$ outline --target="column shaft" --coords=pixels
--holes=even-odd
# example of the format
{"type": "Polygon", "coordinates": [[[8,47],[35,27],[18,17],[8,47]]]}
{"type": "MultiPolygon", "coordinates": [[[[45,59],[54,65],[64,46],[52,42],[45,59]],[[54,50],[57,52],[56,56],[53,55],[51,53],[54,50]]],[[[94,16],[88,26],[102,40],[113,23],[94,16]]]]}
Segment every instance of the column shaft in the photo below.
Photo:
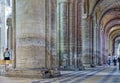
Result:
{"type": "Polygon", "coordinates": [[[44,0],[38,1],[40,0],[23,0],[25,1],[21,0],[16,0],[16,13],[17,11],[16,16],[16,66],[19,68],[40,68],[45,67],[45,2],[44,0]]]}
{"type": "Polygon", "coordinates": [[[87,19],[85,18],[83,18],[82,23],[82,46],[83,44],[82,49],[82,64],[85,66],[89,66],[90,64],[90,55],[89,48],[90,50],[89,44],[90,40],[89,42],[89,27],[87,25],[87,19]]]}

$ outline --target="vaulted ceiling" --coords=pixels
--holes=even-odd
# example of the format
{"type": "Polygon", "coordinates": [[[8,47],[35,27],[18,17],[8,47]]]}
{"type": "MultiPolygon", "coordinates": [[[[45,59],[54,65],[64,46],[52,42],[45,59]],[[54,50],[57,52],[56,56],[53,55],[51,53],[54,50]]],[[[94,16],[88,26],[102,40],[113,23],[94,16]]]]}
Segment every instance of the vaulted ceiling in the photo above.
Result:
{"type": "Polygon", "coordinates": [[[88,8],[89,8],[88,11],[88,16],[90,16],[95,20],[94,23],[96,23],[97,27],[100,28],[100,29],[102,33],[101,36],[102,34],[103,39],[102,43],[105,42],[108,44],[109,52],[114,50],[111,48],[114,48],[115,44],[115,41],[117,37],[119,42],[120,40],[120,0],[84,0],[84,1],[89,3],[88,8]]]}
{"type": "MultiPolygon", "coordinates": [[[[118,36],[120,36],[120,0],[94,0],[95,4],[93,6],[93,10],[91,11],[91,15],[94,15],[92,14],[97,13],[97,24],[102,27],[104,32],[106,35],[107,36],[112,39],[112,40],[118,36]]],[[[91,2],[90,4],[92,4],[91,2]]]]}

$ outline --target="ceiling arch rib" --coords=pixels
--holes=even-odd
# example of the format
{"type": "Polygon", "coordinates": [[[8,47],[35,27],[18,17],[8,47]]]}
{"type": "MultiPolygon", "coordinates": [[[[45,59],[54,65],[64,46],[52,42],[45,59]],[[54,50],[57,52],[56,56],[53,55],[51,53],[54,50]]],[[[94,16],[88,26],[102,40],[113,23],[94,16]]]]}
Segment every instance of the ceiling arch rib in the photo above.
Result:
{"type": "Polygon", "coordinates": [[[118,49],[120,41],[120,35],[118,35],[114,37],[113,42],[113,48],[112,46],[113,49],[113,53],[118,55],[117,49],[118,49]]]}
{"type": "Polygon", "coordinates": [[[116,26],[118,27],[114,27],[111,29],[110,30],[108,34],[109,34],[110,37],[113,33],[118,32],[119,29],[120,31],[120,26],[116,26]]]}
{"type": "Polygon", "coordinates": [[[91,14],[92,15],[98,6],[102,1],[103,0],[96,0],[96,1],[92,9],[91,14]]]}
{"type": "Polygon", "coordinates": [[[120,20],[120,16],[118,17],[115,16],[115,17],[110,18],[107,23],[102,27],[105,28],[105,32],[106,31],[106,27],[107,27],[112,24],[113,24],[113,21],[119,22],[120,20]]]}
{"type": "Polygon", "coordinates": [[[116,43],[120,43],[120,35],[118,35],[114,37],[113,41],[118,42],[116,43]]]}
{"type": "MultiPolygon", "coordinates": [[[[112,8],[114,9],[110,9],[105,12],[104,13],[100,19],[100,21],[99,21],[102,26],[103,26],[103,30],[106,35],[112,27],[117,26],[120,24],[120,15],[119,17],[120,11],[118,11],[118,9],[112,8]],[[114,13],[113,14],[113,12],[114,12],[114,13]]],[[[119,9],[119,10],[120,10],[120,9],[119,9]]]]}
{"type": "Polygon", "coordinates": [[[102,7],[102,11],[103,10],[109,7],[109,8],[113,8],[111,7],[115,6],[111,4],[116,3],[117,5],[117,0],[96,0],[96,2],[93,7],[91,14],[91,15],[96,11],[102,7]]]}
{"type": "MultiPolygon", "coordinates": [[[[110,14],[117,17],[118,16],[119,17],[120,12],[120,8],[111,8],[113,9],[108,9],[103,12],[100,17],[98,23],[100,25],[102,23],[103,19],[106,15],[110,15],[110,14]],[[115,12],[114,14],[112,13],[115,12]]],[[[112,17],[111,16],[111,18],[112,18],[112,17]]]]}
{"type": "Polygon", "coordinates": [[[116,37],[119,37],[120,35],[120,34],[118,35],[114,35],[114,36],[111,40],[113,43],[114,45],[116,37]]]}
{"type": "MultiPolygon", "coordinates": [[[[120,34],[116,34],[112,33],[114,34],[110,39],[109,37],[109,42],[111,42],[112,47],[112,51],[114,49],[114,45],[115,41],[114,40],[116,36],[120,35],[120,34]]],[[[115,33],[116,33],[116,32],[115,31],[115,33]]]]}
{"type": "Polygon", "coordinates": [[[109,32],[114,29],[117,30],[119,30],[118,26],[119,28],[120,24],[114,24],[116,25],[112,25],[110,28],[112,29],[107,29],[109,30],[105,33],[109,35],[110,35],[109,32]]]}
{"type": "MultiPolygon", "coordinates": [[[[108,0],[110,1],[106,0],[101,0],[101,3],[98,3],[98,4],[95,9],[97,10],[93,11],[98,13],[99,11],[99,16],[97,18],[98,25],[101,25],[102,19],[103,19],[105,15],[107,15],[111,13],[111,15],[114,11],[115,13],[114,12],[113,16],[116,16],[118,14],[115,12],[118,12],[120,11],[120,3],[117,2],[120,0],[108,0]],[[114,3],[114,4],[113,5],[113,3],[114,3]],[[115,14],[116,14],[116,15],[115,15],[115,14]]],[[[120,14],[120,12],[118,15],[119,16],[120,14]]]]}
{"type": "Polygon", "coordinates": [[[117,37],[115,36],[120,35],[120,28],[118,29],[117,29],[110,31],[109,35],[109,39],[112,39],[113,41],[114,37],[117,37]]]}
{"type": "Polygon", "coordinates": [[[120,20],[114,20],[110,22],[104,29],[104,33],[106,34],[110,33],[109,32],[113,27],[120,26],[120,20]]]}
{"type": "MultiPolygon", "coordinates": [[[[120,26],[119,20],[120,20],[120,3],[118,3],[119,0],[96,0],[98,2],[95,4],[95,6],[93,6],[94,8],[93,8],[92,13],[89,15],[95,17],[95,20],[98,28],[102,28],[101,30],[103,30],[105,32],[100,34],[100,35],[104,34],[104,36],[106,36],[107,33],[108,36],[107,37],[108,38],[108,41],[105,41],[106,42],[106,45],[108,43],[108,46],[102,46],[107,49],[107,47],[110,49],[108,50],[111,53],[111,50],[113,50],[112,47],[113,46],[113,38],[115,38],[116,36],[120,36],[120,28],[118,28],[120,26]],[[104,33],[106,33],[105,35],[104,33]],[[101,27],[101,26],[103,26],[101,27]],[[110,47],[110,48],[109,48],[110,47]]],[[[106,37],[103,37],[103,39],[106,38],[106,37]]],[[[101,41],[104,42],[104,40],[101,41]]],[[[103,53],[104,53],[104,52],[103,53]]]]}

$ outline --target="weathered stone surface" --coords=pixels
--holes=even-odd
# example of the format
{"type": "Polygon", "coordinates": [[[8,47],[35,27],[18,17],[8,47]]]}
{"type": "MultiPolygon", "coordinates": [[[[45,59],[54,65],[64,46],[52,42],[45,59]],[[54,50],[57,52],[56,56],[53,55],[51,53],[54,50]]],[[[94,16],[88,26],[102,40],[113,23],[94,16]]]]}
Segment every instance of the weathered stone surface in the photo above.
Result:
{"type": "MultiPolygon", "coordinates": [[[[53,76],[58,75],[60,75],[60,72],[57,70],[55,70],[56,66],[55,52],[52,52],[54,51],[55,51],[55,38],[53,33],[52,35],[50,31],[55,31],[55,28],[51,27],[48,28],[50,28],[48,32],[49,34],[50,32],[50,36],[46,37],[46,35],[49,35],[46,32],[46,16],[45,12],[48,13],[50,12],[46,12],[46,8],[45,7],[46,3],[50,4],[52,4],[45,1],[47,0],[40,0],[42,1],[36,0],[16,0],[16,6],[15,4],[16,10],[16,14],[15,18],[16,26],[16,54],[15,61],[16,59],[15,65],[16,63],[16,68],[14,69],[10,69],[7,73],[6,71],[6,76],[12,76],[33,77],[37,77],[41,78],[53,76]],[[51,45],[47,44],[45,43],[47,42],[51,43],[49,44],[51,45]],[[48,49],[46,49],[50,46],[52,47],[48,49]],[[52,51],[51,50],[52,48],[52,51]]],[[[47,19],[48,20],[48,18],[52,19],[52,18],[48,17],[47,19]]]]}
{"type": "Polygon", "coordinates": [[[40,78],[38,79],[43,78],[48,78],[53,77],[60,76],[60,71],[59,71],[56,69],[53,70],[45,68],[33,68],[29,69],[23,68],[19,69],[21,68],[17,69],[18,68],[9,70],[7,72],[6,71],[4,75],[10,77],[8,76],[12,77],[10,76],[14,77],[18,77],[31,78],[40,78]]]}
{"type": "Polygon", "coordinates": [[[40,0],[23,0],[25,1],[21,0],[16,0],[16,13],[17,11],[16,16],[16,67],[19,68],[38,68],[45,67],[45,2],[44,0],[38,1],[40,0]]]}
{"type": "Polygon", "coordinates": [[[43,69],[45,68],[41,69],[18,69],[7,71],[5,74],[5,76],[20,77],[33,78],[43,78],[50,77],[50,71],[47,69],[43,69]]]}

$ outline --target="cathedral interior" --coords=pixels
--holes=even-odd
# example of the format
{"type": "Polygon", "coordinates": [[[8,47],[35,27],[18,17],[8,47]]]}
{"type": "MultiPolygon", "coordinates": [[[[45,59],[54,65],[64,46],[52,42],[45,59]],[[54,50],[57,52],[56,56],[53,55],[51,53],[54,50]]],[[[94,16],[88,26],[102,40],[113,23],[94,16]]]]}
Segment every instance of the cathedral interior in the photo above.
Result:
{"type": "MultiPolygon", "coordinates": [[[[77,81],[68,82],[65,80],[55,78],[59,81],[55,81],[54,83],[99,83],[104,83],[104,79],[98,82],[102,77],[107,76],[112,72],[119,74],[119,63],[117,63],[117,66],[114,66],[112,62],[113,58],[117,58],[120,57],[120,0],[0,0],[0,76],[7,77],[16,77],[37,78],[42,79],[52,77],[60,77],[65,75],[60,72],[68,72],[66,71],[72,72],[79,72],[78,79],[76,78],[77,81]],[[105,75],[97,75],[99,77],[95,78],[96,75],[90,79],[84,82],[80,80],[79,75],[80,75],[87,70],[94,71],[93,73],[105,71],[109,74],[105,75]],[[5,62],[3,55],[5,48],[8,48],[10,53],[10,60],[5,62]],[[7,71],[3,70],[6,65],[10,64],[7,71]],[[107,62],[109,57],[111,60],[111,65],[107,62]],[[92,78],[96,81],[93,82],[92,78]],[[99,78],[97,82],[96,79],[99,78]]],[[[35,82],[28,82],[31,83],[53,83],[53,82],[39,82],[41,81],[35,82]]],[[[118,82],[113,82],[107,79],[105,83],[120,83],[118,82]]],[[[116,76],[110,77],[119,81],[116,76]]],[[[4,83],[9,83],[7,82],[1,82],[4,83]]],[[[23,83],[22,81],[18,83],[23,83]]]]}

